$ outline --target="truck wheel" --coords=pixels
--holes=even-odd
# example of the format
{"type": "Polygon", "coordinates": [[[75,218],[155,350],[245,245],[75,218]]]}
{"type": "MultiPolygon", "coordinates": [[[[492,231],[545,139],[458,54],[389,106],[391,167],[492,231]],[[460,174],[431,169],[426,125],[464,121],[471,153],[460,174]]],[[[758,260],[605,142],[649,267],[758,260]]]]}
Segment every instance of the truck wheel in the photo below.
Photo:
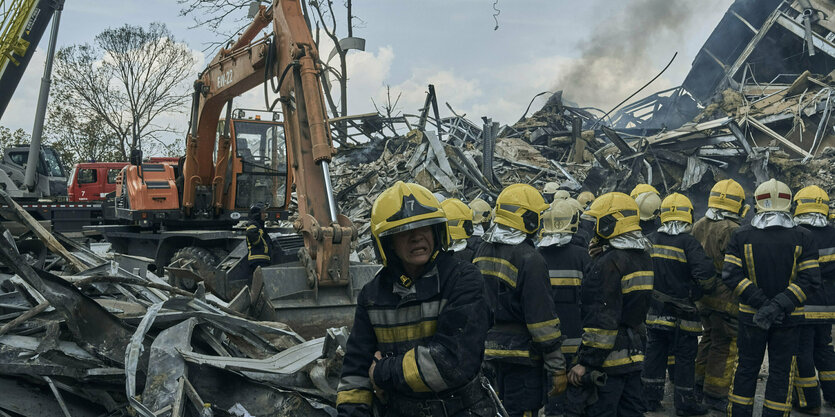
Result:
{"type": "MultiPolygon", "coordinates": [[[[200,247],[187,247],[177,251],[172,258],[170,265],[177,268],[185,268],[193,270],[199,276],[205,280],[211,282],[216,270],[215,266],[219,263],[218,259],[209,249],[200,247]]],[[[172,285],[188,291],[194,291],[197,287],[195,280],[186,278],[179,278],[172,275],[172,285]]]]}

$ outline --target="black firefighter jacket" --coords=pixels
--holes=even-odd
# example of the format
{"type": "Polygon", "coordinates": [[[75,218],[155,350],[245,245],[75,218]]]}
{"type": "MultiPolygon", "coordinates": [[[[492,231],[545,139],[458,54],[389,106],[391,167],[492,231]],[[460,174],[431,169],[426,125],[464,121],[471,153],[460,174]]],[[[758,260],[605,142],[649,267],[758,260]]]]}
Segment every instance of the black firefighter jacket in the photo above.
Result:
{"type": "Polygon", "coordinates": [[[815,227],[807,225],[800,225],[811,233],[815,244],[818,249],[818,257],[821,279],[821,287],[809,294],[804,307],[804,315],[807,321],[822,323],[835,323],[835,226],[827,225],[823,227],[815,227]]]}
{"type": "MultiPolygon", "coordinates": [[[[692,234],[701,244],[707,256],[712,259],[716,275],[721,277],[724,261],[725,252],[733,233],[740,225],[736,221],[728,218],[721,220],[712,220],[704,216],[693,224],[692,234]]],[[[719,279],[713,293],[704,295],[697,304],[700,310],[720,312],[736,317],[739,309],[737,298],[729,288],[719,279]]]]}
{"type": "Polygon", "coordinates": [[[427,273],[415,281],[409,289],[400,285],[400,275],[393,267],[384,267],[371,282],[365,285],[359,294],[353,327],[349,338],[337,395],[338,416],[371,416],[372,388],[368,373],[375,352],[380,351],[384,358],[377,362],[374,373],[375,383],[389,396],[403,396],[413,399],[435,399],[437,393],[445,393],[460,387],[471,381],[479,374],[483,358],[485,336],[492,320],[491,313],[485,300],[482,276],[474,266],[454,258],[447,252],[440,252],[427,273]]]}
{"type": "Polygon", "coordinates": [[[485,359],[519,363],[530,366],[541,366],[544,360],[545,369],[551,372],[565,369],[565,360],[560,348],[563,339],[551,292],[547,266],[542,256],[536,251],[531,240],[527,239],[518,245],[484,242],[479,248],[473,261],[484,277],[488,301],[495,314],[495,323],[488,333],[485,352],[485,359]]]}
{"type": "Polygon", "coordinates": [[[582,300],[583,332],[581,345],[578,354],[578,363],[586,367],[602,370],[610,374],[622,374],[641,370],[643,365],[646,331],[644,323],[650,303],[654,276],[651,257],[647,251],[635,249],[624,249],[608,248],[594,260],[582,283],[582,300]]]}
{"type": "Polygon", "coordinates": [[[653,299],[651,303],[646,322],[648,327],[663,330],[680,330],[692,333],[700,333],[702,329],[699,315],[694,301],[714,291],[717,280],[712,260],[705,253],[699,241],[688,233],[673,235],[661,232],[650,233],[649,239],[653,244],[652,258],[654,274],[653,299]]]}
{"type": "Polygon", "coordinates": [[[567,337],[562,344],[561,349],[564,354],[576,354],[580,344],[580,338],[582,334],[582,322],[580,302],[581,290],[581,285],[586,269],[592,264],[587,250],[574,244],[570,243],[562,246],[549,246],[537,248],[546,260],[552,293],[562,333],[567,337]]]}
{"type": "Polygon", "coordinates": [[[722,278],[725,283],[739,299],[739,321],[753,326],[753,316],[761,306],[780,293],[787,295],[796,308],[775,327],[796,324],[802,320],[803,308],[809,294],[820,286],[820,274],[818,262],[818,252],[810,232],[801,227],[784,228],[774,227],[759,229],[749,225],[738,227],[732,236],[725,255],[722,278]]]}

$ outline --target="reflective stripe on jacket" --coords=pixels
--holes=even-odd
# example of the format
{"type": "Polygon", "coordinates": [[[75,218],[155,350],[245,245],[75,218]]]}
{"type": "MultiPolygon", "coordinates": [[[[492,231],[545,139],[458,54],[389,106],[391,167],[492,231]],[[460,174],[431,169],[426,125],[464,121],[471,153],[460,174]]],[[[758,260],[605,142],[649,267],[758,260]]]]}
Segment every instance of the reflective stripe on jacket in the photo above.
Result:
{"type": "Polygon", "coordinates": [[[779,325],[788,325],[800,321],[803,311],[802,307],[811,291],[817,290],[820,284],[820,272],[818,262],[818,252],[810,232],[801,227],[784,228],[774,227],[759,229],[746,225],[737,229],[732,236],[725,255],[722,278],[725,283],[739,299],[739,316],[741,320],[751,325],[753,316],[761,306],[780,293],[786,294],[796,307],[779,325]]]}
{"type": "Polygon", "coordinates": [[[359,294],[353,327],[349,338],[337,395],[337,408],[339,416],[370,416],[373,394],[368,372],[374,353],[379,350],[384,358],[376,363],[374,376],[376,384],[390,397],[400,395],[413,399],[434,399],[437,394],[454,390],[463,386],[479,374],[483,356],[485,336],[492,320],[483,292],[484,281],[476,268],[471,264],[460,261],[447,252],[441,252],[427,273],[415,280],[409,289],[400,285],[400,275],[393,267],[384,267],[371,282],[365,285],[359,294]]]}
{"type": "Polygon", "coordinates": [[[495,314],[496,323],[488,334],[485,353],[487,359],[533,365],[544,363],[545,368],[550,371],[565,369],[565,361],[561,349],[563,337],[560,327],[560,321],[556,313],[545,260],[535,249],[529,238],[517,245],[483,242],[476,253],[473,261],[484,277],[488,302],[495,314]]]}
{"type": "Polygon", "coordinates": [[[620,374],[640,370],[644,359],[644,347],[646,336],[645,322],[653,287],[653,277],[652,260],[649,253],[642,250],[609,248],[593,260],[591,266],[582,283],[582,305],[583,327],[582,342],[578,352],[578,362],[584,366],[599,369],[612,374],[620,374]]]}

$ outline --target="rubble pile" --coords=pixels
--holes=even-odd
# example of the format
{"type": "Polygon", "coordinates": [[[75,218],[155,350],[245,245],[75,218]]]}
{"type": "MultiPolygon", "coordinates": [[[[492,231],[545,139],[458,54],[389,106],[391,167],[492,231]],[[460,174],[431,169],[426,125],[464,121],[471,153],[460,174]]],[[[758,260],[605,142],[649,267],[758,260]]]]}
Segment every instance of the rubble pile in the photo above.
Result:
{"type": "MultiPolygon", "coordinates": [[[[0,246],[0,389],[0,415],[40,416],[95,416],[110,415],[169,416],[334,415],[336,388],[348,333],[346,328],[321,331],[327,336],[307,341],[275,319],[275,312],[261,310],[263,281],[259,274],[228,304],[205,290],[202,281],[194,294],[171,286],[163,279],[143,269],[131,267],[130,257],[117,255],[117,260],[109,261],[78,245],[63,247],[66,239],[42,230],[37,233],[56,240],[50,243],[49,266],[61,276],[30,266],[39,262],[26,250],[22,256],[13,239],[0,246]]],[[[21,218],[21,223],[36,229],[37,222],[21,218]]]]}
{"type": "Polygon", "coordinates": [[[586,190],[599,194],[615,190],[627,192],[638,183],[650,183],[664,193],[681,192],[693,199],[698,214],[705,209],[707,192],[715,181],[733,177],[749,190],[771,177],[780,178],[795,189],[815,183],[830,192],[835,191],[835,134],[832,117],[835,81],[835,25],[819,17],[833,14],[835,7],[827,1],[785,2],[770,0],[762,2],[736,1],[704,45],[682,85],[632,102],[609,115],[598,110],[565,104],[561,91],[551,95],[542,109],[510,126],[501,126],[485,118],[482,128],[462,116],[440,119],[435,103],[435,119],[427,123],[436,95],[432,85],[417,123],[399,120],[408,127],[406,134],[397,134],[393,120],[381,118],[377,136],[371,136],[370,147],[382,150],[374,160],[360,160],[348,156],[336,158],[333,166],[340,205],[360,230],[360,260],[373,260],[367,221],[374,198],[396,180],[419,182],[434,192],[468,201],[478,196],[491,201],[504,186],[521,181],[539,187],[548,181],[558,182],[561,188],[576,192],[586,190]]]}

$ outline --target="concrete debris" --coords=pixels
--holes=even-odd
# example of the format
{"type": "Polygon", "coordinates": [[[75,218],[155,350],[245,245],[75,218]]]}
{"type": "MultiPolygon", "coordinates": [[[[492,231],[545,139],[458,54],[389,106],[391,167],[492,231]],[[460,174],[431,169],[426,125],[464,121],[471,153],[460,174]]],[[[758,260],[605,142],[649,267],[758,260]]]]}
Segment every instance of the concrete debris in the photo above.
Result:
{"type": "MultiPolygon", "coordinates": [[[[126,271],[115,261],[109,261],[88,251],[76,258],[83,269],[76,273],[73,261],[51,272],[35,267],[12,245],[0,245],[0,377],[0,415],[129,416],[155,417],[233,415],[334,415],[337,385],[348,328],[332,329],[322,337],[307,341],[280,322],[260,321],[235,310],[200,287],[194,294],[169,285],[165,280],[145,270],[142,275],[126,271]]],[[[77,251],[84,246],[73,241],[63,251],[77,251]]],[[[58,243],[64,238],[57,233],[48,235],[58,243]]]]}

